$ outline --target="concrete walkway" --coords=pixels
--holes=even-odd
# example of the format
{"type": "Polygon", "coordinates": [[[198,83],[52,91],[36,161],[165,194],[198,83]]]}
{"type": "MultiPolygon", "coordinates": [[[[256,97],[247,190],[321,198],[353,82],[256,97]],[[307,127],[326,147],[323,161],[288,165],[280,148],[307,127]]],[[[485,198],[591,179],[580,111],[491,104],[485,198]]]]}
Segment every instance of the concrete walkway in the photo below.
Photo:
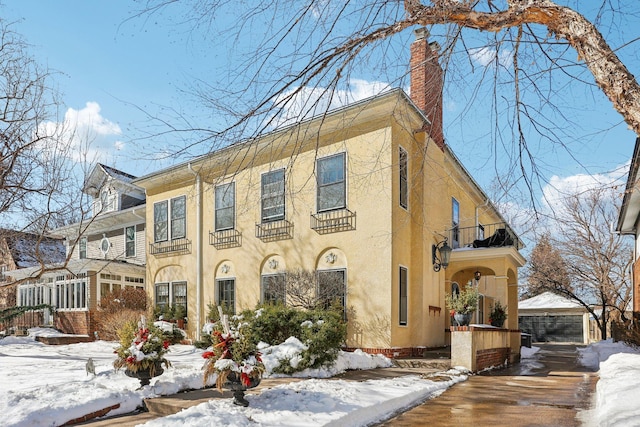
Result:
{"type": "MultiPolygon", "coordinates": [[[[456,384],[439,396],[401,414],[380,425],[385,426],[498,426],[580,426],[575,416],[580,410],[589,408],[591,395],[597,381],[597,374],[577,364],[576,345],[536,345],[541,347],[535,360],[530,359],[508,368],[469,377],[467,381],[456,384]]],[[[147,422],[152,419],[169,415],[211,399],[232,397],[231,392],[220,393],[215,389],[205,389],[145,400],[149,412],[86,422],[93,427],[111,426],[130,427],[147,422]]],[[[407,375],[429,375],[449,369],[449,360],[440,355],[432,355],[430,359],[397,360],[398,367],[359,371],[350,371],[333,378],[359,381],[397,377],[407,375]]],[[[285,382],[300,381],[294,378],[263,379],[259,386],[247,393],[257,393],[285,382]]]]}
{"type": "MultiPolygon", "coordinates": [[[[232,399],[232,392],[228,391],[221,393],[215,388],[189,391],[167,396],[145,399],[145,404],[148,411],[120,416],[91,420],[74,425],[90,425],[94,427],[105,427],[109,426],[126,427],[133,427],[156,418],[167,416],[188,408],[213,399],[232,399]]],[[[353,381],[363,381],[375,379],[383,379],[400,377],[410,375],[426,376],[447,370],[450,366],[450,361],[442,354],[436,352],[423,359],[416,359],[396,360],[396,367],[349,371],[331,378],[353,381]]],[[[280,384],[300,381],[304,379],[286,377],[288,378],[264,378],[259,386],[248,391],[247,394],[259,394],[265,389],[274,387],[280,384]]]]}
{"type": "Polygon", "coordinates": [[[577,364],[577,351],[575,345],[535,344],[541,348],[535,361],[527,360],[521,364],[508,368],[470,377],[467,381],[454,385],[438,397],[408,411],[380,425],[383,426],[422,426],[426,425],[439,426],[578,426],[582,423],[575,417],[580,410],[589,408],[591,395],[597,382],[597,374],[577,364]]]}

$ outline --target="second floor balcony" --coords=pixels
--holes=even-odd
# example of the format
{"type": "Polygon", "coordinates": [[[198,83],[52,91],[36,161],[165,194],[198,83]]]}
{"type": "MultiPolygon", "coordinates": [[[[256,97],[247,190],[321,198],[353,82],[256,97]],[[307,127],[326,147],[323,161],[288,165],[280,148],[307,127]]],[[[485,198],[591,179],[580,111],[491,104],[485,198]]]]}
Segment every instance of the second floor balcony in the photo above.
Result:
{"type": "Polygon", "coordinates": [[[525,246],[518,236],[507,223],[502,222],[491,224],[482,224],[470,227],[455,227],[446,231],[443,235],[447,237],[449,246],[454,249],[463,248],[484,248],[507,247],[514,247],[518,251],[525,246]]]}

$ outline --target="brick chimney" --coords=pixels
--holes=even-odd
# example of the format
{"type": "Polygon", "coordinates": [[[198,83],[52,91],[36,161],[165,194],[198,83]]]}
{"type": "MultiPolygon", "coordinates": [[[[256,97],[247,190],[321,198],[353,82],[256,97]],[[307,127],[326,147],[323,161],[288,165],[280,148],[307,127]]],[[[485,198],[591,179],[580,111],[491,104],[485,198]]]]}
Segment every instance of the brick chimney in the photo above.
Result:
{"type": "Polygon", "coordinates": [[[442,107],[443,71],[438,61],[439,57],[438,53],[439,47],[438,42],[428,43],[429,31],[425,28],[415,29],[415,39],[410,48],[411,57],[410,62],[410,94],[412,100],[418,108],[422,110],[432,125],[426,125],[425,129],[440,148],[444,150],[444,140],[442,119],[443,115],[442,107]]]}

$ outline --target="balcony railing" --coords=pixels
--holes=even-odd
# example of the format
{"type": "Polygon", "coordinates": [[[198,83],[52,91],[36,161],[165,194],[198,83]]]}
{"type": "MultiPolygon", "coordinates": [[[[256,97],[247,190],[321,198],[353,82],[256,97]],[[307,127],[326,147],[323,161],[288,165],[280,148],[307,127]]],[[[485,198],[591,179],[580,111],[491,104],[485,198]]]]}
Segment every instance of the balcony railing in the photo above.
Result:
{"type": "Polygon", "coordinates": [[[356,213],[346,209],[332,211],[313,214],[312,212],[310,219],[311,223],[311,228],[319,234],[325,234],[353,230],[356,228],[356,213]]]}
{"type": "Polygon", "coordinates": [[[256,237],[266,242],[293,238],[294,224],[286,220],[275,221],[256,223],[256,237]]]}
{"type": "Polygon", "coordinates": [[[151,243],[149,244],[150,248],[149,252],[153,255],[159,255],[175,253],[187,253],[191,252],[191,240],[184,238],[178,239],[167,241],[151,243]]]}
{"type": "Polygon", "coordinates": [[[210,232],[209,244],[214,246],[217,249],[224,249],[229,248],[238,247],[242,245],[242,233],[235,229],[228,229],[230,230],[225,230],[210,232]]]}
{"type": "Polygon", "coordinates": [[[458,227],[447,230],[445,234],[448,238],[448,244],[454,249],[466,247],[473,247],[477,248],[486,247],[514,247],[519,250],[525,246],[508,224],[504,223],[495,223],[493,224],[486,224],[470,227],[458,227]]]}

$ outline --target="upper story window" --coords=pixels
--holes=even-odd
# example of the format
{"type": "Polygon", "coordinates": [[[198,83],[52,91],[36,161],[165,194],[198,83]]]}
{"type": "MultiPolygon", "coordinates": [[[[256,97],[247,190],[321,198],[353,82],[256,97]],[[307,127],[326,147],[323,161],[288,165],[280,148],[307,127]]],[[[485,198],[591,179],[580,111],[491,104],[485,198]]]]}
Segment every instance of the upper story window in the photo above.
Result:
{"type": "Polygon", "coordinates": [[[136,235],[135,226],[129,226],[125,228],[125,257],[135,257],[136,253],[136,235]]]}
{"type": "Polygon", "coordinates": [[[399,196],[400,206],[407,210],[408,207],[408,156],[407,151],[400,147],[399,148],[399,196]]]}
{"type": "Polygon", "coordinates": [[[6,281],[6,277],[7,267],[6,265],[0,265],[0,281],[6,281]]]}
{"type": "Polygon", "coordinates": [[[80,259],[86,259],[87,257],[87,238],[85,237],[81,237],[78,244],[79,258],[80,259]]]}
{"type": "Polygon", "coordinates": [[[215,187],[215,231],[234,229],[235,225],[235,181],[227,184],[219,185],[215,187]]]}
{"type": "Polygon", "coordinates": [[[318,212],[340,209],[346,208],[346,204],[345,153],[338,154],[323,158],[317,160],[317,208],[318,212]]]}
{"type": "Polygon", "coordinates": [[[154,203],[154,241],[157,242],[180,239],[186,237],[186,196],[180,196],[172,199],[154,203]]]}
{"type": "Polygon", "coordinates": [[[261,181],[261,218],[262,222],[281,220],[285,218],[285,171],[282,169],[263,174],[261,181]]]}
{"type": "Polygon", "coordinates": [[[460,223],[460,216],[459,209],[460,211],[459,202],[454,198],[452,198],[452,247],[457,249],[460,245],[459,229],[460,223]]]}
{"type": "Polygon", "coordinates": [[[113,211],[117,209],[117,202],[118,196],[116,192],[107,188],[105,188],[100,192],[99,199],[94,200],[93,207],[94,211],[94,215],[108,212],[113,211]]]}

